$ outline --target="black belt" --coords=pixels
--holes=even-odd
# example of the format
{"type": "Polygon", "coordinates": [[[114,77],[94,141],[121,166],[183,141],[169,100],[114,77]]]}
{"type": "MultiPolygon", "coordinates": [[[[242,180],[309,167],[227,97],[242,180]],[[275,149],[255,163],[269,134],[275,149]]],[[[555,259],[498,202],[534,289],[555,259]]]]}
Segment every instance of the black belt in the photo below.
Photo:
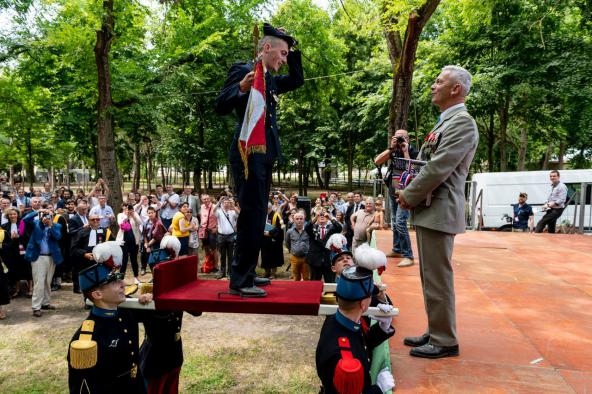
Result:
{"type": "Polygon", "coordinates": [[[51,254],[46,254],[40,253],[40,256],[51,256],[51,254]]]}

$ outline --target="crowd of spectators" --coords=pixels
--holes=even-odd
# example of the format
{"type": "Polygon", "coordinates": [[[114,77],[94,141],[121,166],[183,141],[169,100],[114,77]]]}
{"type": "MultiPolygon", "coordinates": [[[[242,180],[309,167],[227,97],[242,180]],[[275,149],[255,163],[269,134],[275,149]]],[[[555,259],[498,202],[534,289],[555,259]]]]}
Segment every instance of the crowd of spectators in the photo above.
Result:
{"type": "MultiPolygon", "coordinates": [[[[131,282],[140,283],[149,270],[150,254],[159,249],[160,240],[167,234],[178,237],[182,246],[181,255],[197,255],[200,246],[214,262],[213,272],[219,280],[228,276],[234,253],[237,219],[241,208],[228,188],[215,197],[207,194],[195,195],[191,187],[186,185],[178,194],[171,185],[159,185],[151,192],[133,191],[124,195],[125,201],[121,207],[111,207],[108,203],[110,192],[106,182],[100,178],[87,194],[83,188],[72,190],[62,186],[53,190],[48,182],[30,190],[18,182],[8,183],[5,176],[0,176],[1,207],[0,256],[6,270],[0,270],[0,318],[6,317],[5,310],[1,306],[9,303],[11,298],[22,296],[35,299],[32,306],[35,316],[42,316],[41,309],[53,309],[48,292],[62,289],[62,283],[73,282],[72,290],[76,293],[81,293],[77,281],[78,272],[92,263],[92,247],[98,243],[115,239],[123,249],[122,271],[126,272],[129,261],[133,278],[127,278],[131,282]],[[39,255],[27,256],[26,252],[34,232],[41,241],[39,255]],[[52,257],[52,261],[46,263],[39,283],[35,283],[35,273],[42,264],[34,265],[48,257],[52,257]],[[34,296],[35,286],[39,286],[39,296],[34,296]],[[52,251],[54,246],[58,248],[59,256],[52,251]]],[[[347,193],[344,200],[339,192],[322,192],[313,207],[300,206],[297,193],[286,194],[281,190],[274,190],[269,197],[267,223],[261,255],[261,266],[265,277],[273,279],[278,275],[277,270],[284,265],[284,249],[290,253],[288,269],[293,280],[323,279],[327,281],[335,281],[325,246],[326,241],[334,232],[349,236],[349,248],[370,240],[372,229],[385,228],[384,213],[381,199],[364,198],[360,192],[347,193]]]]}

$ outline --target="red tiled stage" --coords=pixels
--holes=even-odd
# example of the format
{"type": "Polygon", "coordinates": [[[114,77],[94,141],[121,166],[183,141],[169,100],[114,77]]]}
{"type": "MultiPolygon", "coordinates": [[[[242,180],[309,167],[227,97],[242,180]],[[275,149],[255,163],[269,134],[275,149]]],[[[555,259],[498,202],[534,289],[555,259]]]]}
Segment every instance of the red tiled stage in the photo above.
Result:
{"type": "MultiPolygon", "coordinates": [[[[437,360],[416,359],[408,355],[409,348],[402,344],[403,336],[422,334],[426,324],[417,265],[405,268],[396,267],[397,259],[389,259],[390,266],[381,277],[401,314],[395,318],[397,333],[390,343],[394,374],[397,381],[397,393],[592,393],[592,236],[483,232],[470,232],[457,236],[453,255],[457,301],[457,322],[461,353],[460,357],[437,360]]],[[[389,231],[379,231],[377,235],[377,246],[386,253],[391,249],[392,236],[389,231]]],[[[415,240],[412,232],[414,251],[415,240]]]]}
{"type": "Polygon", "coordinates": [[[197,280],[197,256],[192,256],[158,264],[155,269],[154,292],[156,308],[166,310],[183,310],[193,312],[217,312],[297,315],[318,315],[323,285],[321,281],[296,282],[292,281],[273,281],[271,285],[264,288],[268,295],[262,298],[243,298],[236,295],[228,294],[228,281],[208,280],[197,280]]]}

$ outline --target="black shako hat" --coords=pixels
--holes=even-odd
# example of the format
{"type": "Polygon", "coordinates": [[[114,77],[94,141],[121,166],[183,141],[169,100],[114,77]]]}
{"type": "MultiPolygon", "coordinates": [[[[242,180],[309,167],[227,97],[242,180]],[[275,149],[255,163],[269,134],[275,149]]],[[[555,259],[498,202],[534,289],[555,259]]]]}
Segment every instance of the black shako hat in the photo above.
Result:
{"type": "Polygon", "coordinates": [[[289,48],[291,48],[297,44],[297,40],[283,31],[283,29],[279,29],[274,27],[268,23],[264,23],[263,28],[263,36],[271,36],[279,38],[287,42],[289,48]]]}

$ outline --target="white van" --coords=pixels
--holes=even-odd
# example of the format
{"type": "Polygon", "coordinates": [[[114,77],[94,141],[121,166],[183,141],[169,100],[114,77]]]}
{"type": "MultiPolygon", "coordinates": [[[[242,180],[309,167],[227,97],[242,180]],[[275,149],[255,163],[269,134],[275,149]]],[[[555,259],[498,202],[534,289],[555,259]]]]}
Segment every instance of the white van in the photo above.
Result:
{"type": "MultiPolygon", "coordinates": [[[[513,205],[518,203],[518,196],[521,191],[528,194],[527,203],[532,206],[535,217],[535,225],[545,213],[541,211],[541,207],[546,201],[551,189],[549,177],[550,170],[542,171],[483,173],[474,174],[469,183],[468,197],[469,227],[475,229],[509,231],[512,227],[513,205]]],[[[562,215],[557,222],[558,227],[564,220],[579,227],[580,215],[580,206],[575,204],[580,201],[582,183],[587,183],[586,202],[583,223],[586,230],[592,230],[591,190],[592,182],[592,169],[586,170],[559,170],[561,180],[568,188],[569,203],[562,215]]]]}

